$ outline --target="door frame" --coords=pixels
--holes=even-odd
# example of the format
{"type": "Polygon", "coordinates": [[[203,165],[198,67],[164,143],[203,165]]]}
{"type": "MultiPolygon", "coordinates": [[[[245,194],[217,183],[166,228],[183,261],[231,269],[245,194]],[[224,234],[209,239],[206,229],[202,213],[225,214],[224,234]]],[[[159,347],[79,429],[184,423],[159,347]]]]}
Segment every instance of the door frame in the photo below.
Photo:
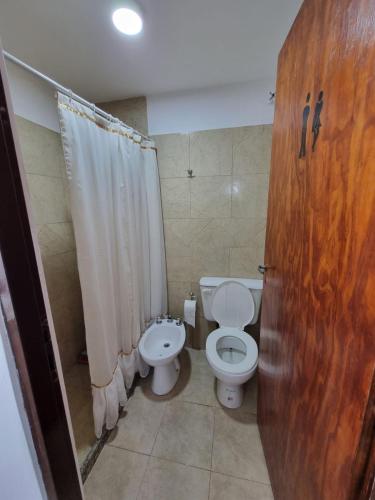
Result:
{"type": "Polygon", "coordinates": [[[32,436],[46,491],[49,499],[62,499],[77,500],[82,499],[82,484],[76,455],[70,418],[55,334],[38,244],[34,233],[29,199],[16,132],[14,115],[10,95],[4,59],[0,45],[0,196],[1,203],[0,218],[0,305],[5,322],[10,343],[14,356],[32,436]]]}

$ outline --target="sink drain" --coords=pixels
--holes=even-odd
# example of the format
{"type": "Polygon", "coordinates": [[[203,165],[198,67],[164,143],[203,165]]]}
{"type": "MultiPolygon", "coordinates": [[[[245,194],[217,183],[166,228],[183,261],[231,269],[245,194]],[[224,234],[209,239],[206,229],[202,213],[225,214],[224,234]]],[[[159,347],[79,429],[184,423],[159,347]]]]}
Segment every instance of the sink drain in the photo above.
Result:
{"type": "Polygon", "coordinates": [[[166,348],[170,347],[170,343],[168,342],[167,342],[163,344],[163,347],[166,348]]]}

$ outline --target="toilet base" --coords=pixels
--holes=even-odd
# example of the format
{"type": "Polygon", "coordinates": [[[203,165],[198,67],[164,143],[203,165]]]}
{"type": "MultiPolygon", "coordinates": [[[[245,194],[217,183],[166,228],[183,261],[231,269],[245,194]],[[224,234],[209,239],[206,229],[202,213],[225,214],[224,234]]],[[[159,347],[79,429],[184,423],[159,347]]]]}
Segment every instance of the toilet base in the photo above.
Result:
{"type": "Polygon", "coordinates": [[[231,408],[237,408],[241,406],[243,399],[243,385],[231,385],[221,381],[221,380],[217,379],[217,396],[219,401],[224,407],[231,408]]]}
{"type": "Polygon", "coordinates": [[[180,365],[177,356],[173,361],[165,365],[158,366],[154,367],[153,379],[152,380],[151,388],[154,394],[159,395],[164,395],[170,392],[173,388],[177,382],[179,375],[180,369],[180,365]]]}

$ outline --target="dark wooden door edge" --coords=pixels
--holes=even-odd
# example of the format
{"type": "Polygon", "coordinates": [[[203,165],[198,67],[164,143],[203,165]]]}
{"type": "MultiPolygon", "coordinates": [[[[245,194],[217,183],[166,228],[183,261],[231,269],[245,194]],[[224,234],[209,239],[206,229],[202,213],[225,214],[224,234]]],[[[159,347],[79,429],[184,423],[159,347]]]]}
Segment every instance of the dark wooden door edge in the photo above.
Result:
{"type": "Polygon", "coordinates": [[[365,414],[363,428],[355,463],[353,469],[353,479],[354,477],[352,500],[375,500],[375,370],[374,373],[368,403],[365,414]]]}
{"type": "Polygon", "coordinates": [[[36,449],[49,498],[60,498],[66,500],[77,500],[82,498],[79,480],[59,382],[56,370],[55,361],[32,238],[10,120],[2,75],[0,70],[0,198],[1,202],[0,219],[0,251],[3,268],[0,277],[1,301],[17,366],[20,376],[36,449]]]}

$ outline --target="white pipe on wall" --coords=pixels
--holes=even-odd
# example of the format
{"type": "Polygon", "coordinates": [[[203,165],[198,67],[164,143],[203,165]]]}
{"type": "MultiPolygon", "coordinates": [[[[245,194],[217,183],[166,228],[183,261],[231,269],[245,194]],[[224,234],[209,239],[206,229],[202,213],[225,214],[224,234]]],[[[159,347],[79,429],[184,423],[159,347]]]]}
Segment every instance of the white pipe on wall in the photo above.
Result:
{"type": "MultiPolygon", "coordinates": [[[[96,106],[95,104],[91,103],[60,84],[51,78],[37,70],[11,54],[3,50],[4,57],[10,61],[26,70],[41,79],[54,88],[60,92],[70,97],[74,100],[90,108],[97,114],[102,117],[111,122],[120,121],[108,113],[107,113],[96,106]]],[[[137,130],[133,129],[139,135],[148,141],[149,138],[137,130]]],[[[128,126],[124,124],[126,127],[128,126]]]]}

